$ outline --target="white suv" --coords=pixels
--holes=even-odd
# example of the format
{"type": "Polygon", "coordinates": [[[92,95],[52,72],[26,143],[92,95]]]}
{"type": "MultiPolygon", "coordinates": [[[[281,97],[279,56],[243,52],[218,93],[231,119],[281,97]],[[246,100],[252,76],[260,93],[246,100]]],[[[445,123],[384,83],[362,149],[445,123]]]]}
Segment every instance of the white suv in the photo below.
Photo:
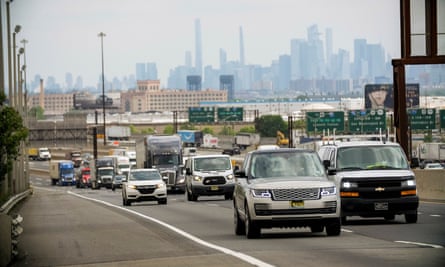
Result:
{"type": "Polygon", "coordinates": [[[122,185],[122,198],[124,206],[129,206],[132,202],[151,201],[156,201],[160,204],[167,204],[167,189],[166,185],[157,169],[131,169],[127,179],[124,178],[122,185]]]}
{"type": "Polygon", "coordinates": [[[322,232],[326,228],[327,235],[332,236],[339,235],[341,231],[339,198],[335,184],[327,178],[322,162],[316,152],[307,150],[281,148],[281,149],[250,151],[245,157],[242,169],[235,172],[236,181],[234,192],[234,212],[235,234],[240,235],[244,234],[249,238],[259,237],[261,233],[261,228],[284,227],[310,227],[312,232],[322,232]]]}

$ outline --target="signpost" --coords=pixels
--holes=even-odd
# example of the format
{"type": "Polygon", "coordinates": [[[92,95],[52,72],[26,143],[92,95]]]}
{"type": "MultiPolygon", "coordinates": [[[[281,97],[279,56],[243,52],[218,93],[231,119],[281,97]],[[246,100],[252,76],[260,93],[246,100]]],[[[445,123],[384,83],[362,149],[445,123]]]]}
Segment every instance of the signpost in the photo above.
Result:
{"type": "Polygon", "coordinates": [[[384,109],[367,109],[365,110],[352,110],[348,112],[349,131],[352,133],[378,133],[381,129],[383,132],[386,128],[386,113],[384,109]]]}
{"type": "Polygon", "coordinates": [[[445,110],[440,110],[439,113],[440,119],[439,117],[440,125],[440,129],[445,129],[445,110]]]}
{"type": "Polygon", "coordinates": [[[435,109],[428,109],[422,108],[424,109],[408,109],[408,115],[410,123],[411,130],[431,130],[436,128],[436,113],[435,109]]]}
{"type": "Polygon", "coordinates": [[[214,123],[215,119],[215,109],[212,107],[189,107],[188,113],[189,117],[189,122],[192,123],[214,123]]]}
{"type": "Polygon", "coordinates": [[[217,121],[220,122],[235,122],[235,121],[239,122],[243,121],[243,108],[241,107],[219,107],[221,108],[217,108],[217,121]]]}
{"type": "Polygon", "coordinates": [[[322,112],[306,112],[306,120],[307,132],[313,132],[317,135],[317,132],[321,132],[324,130],[328,130],[332,131],[335,129],[336,132],[344,132],[344,111],[324,111],[322,112]]]}

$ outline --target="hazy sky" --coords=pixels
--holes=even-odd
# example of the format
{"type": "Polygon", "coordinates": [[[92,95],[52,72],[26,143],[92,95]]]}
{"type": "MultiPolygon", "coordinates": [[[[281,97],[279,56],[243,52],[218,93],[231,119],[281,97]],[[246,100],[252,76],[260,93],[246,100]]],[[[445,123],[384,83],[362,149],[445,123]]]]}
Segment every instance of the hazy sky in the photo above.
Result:
{"type": "Polygon", "coordinates": [[[135,73],[135,64],[141,62],[156,62],[162,85],[166,85],[169,70],[185,63],[185,51],[191,50],[194,64],[194,20],[200,19],[201,24],[203,55],[203,66],[210,65],[219,69],[219,48],[226,50],[228,60],[239,60],[239,27],[243,27],[246,64],[257,64],[268,66],[282,54],[290,54],[290,40],[296,38],[307,39],[307,27],[317,24],[324,40],[324,30],[332,27],[334,52],[341,48],[350,51],[351,61],[353,56],[353,39],[358,38],[366,38],[369,43],[380,43],[392,57],[400,57],[399,0],[15,0],[11,5],[11,28],[20,23],[22,30],[17,36],[17,40],[27,39],[26,52],[28,82],[38,73],[45,79],[49,76],[55,76],[59,84],[65,85],[65,73],[71,72],[74,78],[82,75],[85,85],[96,85],[101,73],[101,61],[99,32],[105,32],[104,46],[105,75],[108,81],[115,77],[121,78],[135,73]]]}

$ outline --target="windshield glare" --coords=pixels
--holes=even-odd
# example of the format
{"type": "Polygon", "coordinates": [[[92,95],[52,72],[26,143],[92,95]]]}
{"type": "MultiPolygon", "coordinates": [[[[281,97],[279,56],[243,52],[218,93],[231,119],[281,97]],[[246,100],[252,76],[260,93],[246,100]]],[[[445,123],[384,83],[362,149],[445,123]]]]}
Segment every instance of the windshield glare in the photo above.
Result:
{"type": "Polygon", "coordinates": [[[137,181],[152,180],[161,180],[161,177],[159,172],[157,171],[139,171],[135,172],[132,172],[130,175],[129,180],[137,181]]]}
{"type": "Polygon", "coordinates": [[[406,169],[410,167],[401,148],[396,146],[362,146],[360,147],[353,147],[341,148],[338,150],[337,163],[337,169],[389,169],[387,168],[396,169],[406,169]]]}
{"type": "Polygon", "coordinates": [[[231,165],[230,158],[226,157],[216,157],[214,158],[196,158],[194,161],[195,170],[200,171],[216,171],[229,170],[231,169],[231,165]]]}
{"type": "Polygon", "coordinates": [[[325,177],[325,171],[317,154],[308,152],[281,152],[279,153],[263,153],[252,156],[251,175],[255,178],[288,177],[325,177]]]}

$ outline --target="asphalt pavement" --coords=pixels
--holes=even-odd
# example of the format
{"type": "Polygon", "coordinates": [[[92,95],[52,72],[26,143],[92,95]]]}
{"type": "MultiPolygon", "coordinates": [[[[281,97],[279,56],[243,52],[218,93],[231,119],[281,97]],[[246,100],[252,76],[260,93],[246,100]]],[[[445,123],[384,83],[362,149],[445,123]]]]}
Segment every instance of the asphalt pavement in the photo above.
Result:
{"type": "Polygon", "coordinates": [[[192,266],[196,267],[205,266],[223,267],[228,266],[242,267],[251,265],[237,258],[198,244],[184,238],[153,222],[146,221],[113,208],[104,206],[94,202],[78,198],[67,193],[68,186],[66,190],[35,187],[30,196],[14,207],[11,213],[19,213],[24,219],[22,223],[24,230],[23,234],[19,237],[19,254],[10,265],[11,267],[30,266],[115,266],[192,266]]]}

